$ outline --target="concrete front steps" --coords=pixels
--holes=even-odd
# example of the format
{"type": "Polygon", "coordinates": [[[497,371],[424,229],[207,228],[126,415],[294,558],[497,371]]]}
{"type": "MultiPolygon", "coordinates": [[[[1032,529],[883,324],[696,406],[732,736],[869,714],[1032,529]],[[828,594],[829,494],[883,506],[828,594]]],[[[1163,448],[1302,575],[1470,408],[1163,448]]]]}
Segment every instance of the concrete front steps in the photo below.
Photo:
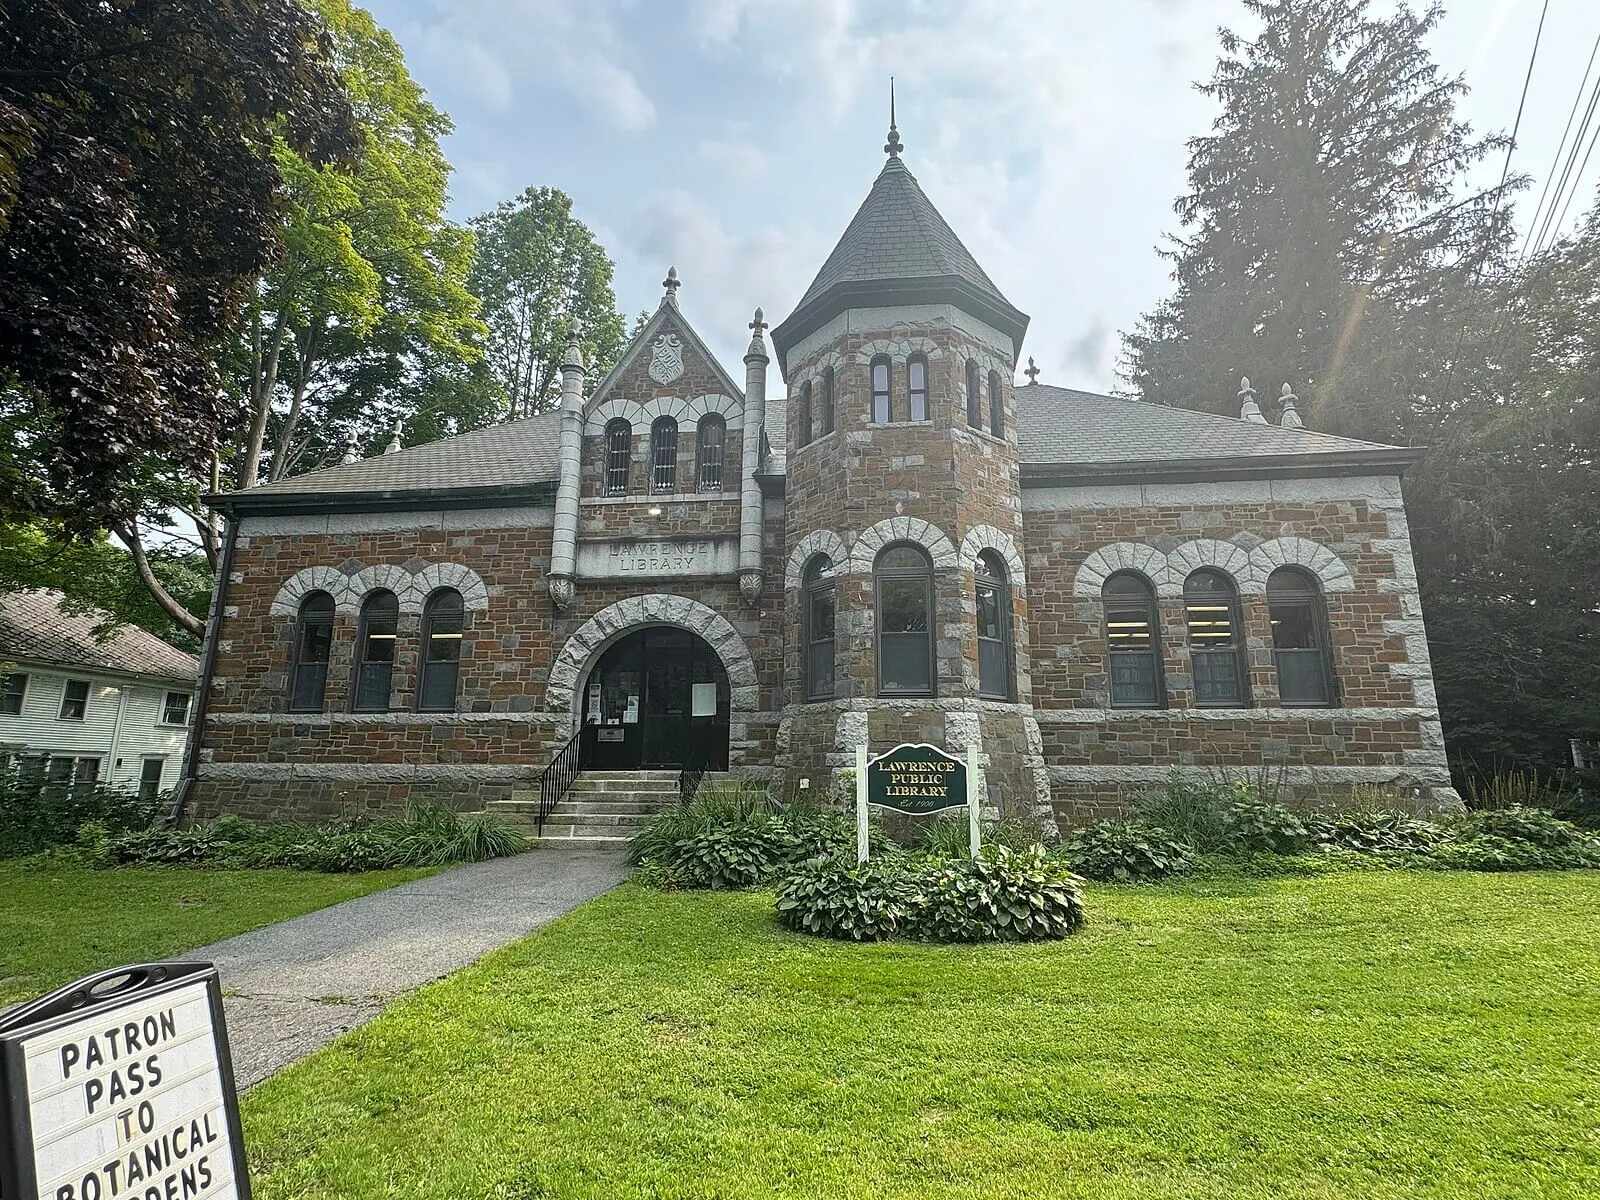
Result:
{"type": "MultiPolygon", "coordinates": [[[[541,840],[546,843],[583,842],[624,843],[664,808],[678,801],[678,770],[609,771],[584,770],[546,819],[541,840]]],[[[532,836],[536,835],[539,800],[537,789],[514,791],[508,799],[491,801],[487,808],[501,819],[532,836]]]]}

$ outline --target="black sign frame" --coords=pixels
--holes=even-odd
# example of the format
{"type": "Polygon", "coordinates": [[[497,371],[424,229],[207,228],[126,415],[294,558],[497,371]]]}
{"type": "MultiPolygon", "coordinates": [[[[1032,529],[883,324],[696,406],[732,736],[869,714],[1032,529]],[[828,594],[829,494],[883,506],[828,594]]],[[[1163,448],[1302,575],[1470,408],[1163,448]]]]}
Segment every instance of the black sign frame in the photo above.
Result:
{"type": "Polygon", "coordinates": [[[212,962],[170,961],[113,968],[79,980],[0,1016],[0,1199],[9,1200],[37,1196],[33,1135],[24,1056],[24,1041],[88,1018],[110,1015],[130,1003],[146,1001],[200,982],[205,983],[237,1193],[241,1200],[252,1200],[238,1101],[218,974],[212,962]]]}
{"type": "Polygon", "coordinates": [[[926,816],[956,808],[968,807],[971,782],[966,760],[941,748],[925,743],[903,743],[867,761],[867,803],[872,806],[885,808],[911,816],[926,816]],[[921,798],[890,794],[890,768],[906,761],[937,763],[941,769],[930,773],[939,777],[941,782],[930,786],[943,787],[944,801],[932,805],[915,803],[921,798]]]}

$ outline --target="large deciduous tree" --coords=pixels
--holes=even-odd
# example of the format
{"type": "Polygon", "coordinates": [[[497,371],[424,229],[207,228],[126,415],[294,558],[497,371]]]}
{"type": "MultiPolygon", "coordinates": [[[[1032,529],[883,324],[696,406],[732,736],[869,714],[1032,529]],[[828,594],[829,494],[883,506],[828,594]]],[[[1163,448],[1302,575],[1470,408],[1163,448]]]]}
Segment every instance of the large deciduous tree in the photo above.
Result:
{"type": "Polygon", "coordinates": [[[572,214],[572,200],[560,191],[544,187],[526,189],[521,196],[471,220],[477,241],[470,286],[484,301],[483,315],[489,329],[485,355],[510,417],[528,416],[554,407],[559,393],[559,368],[572,319],[581,318],[586,362],[598,373],[609,369],[619,356],[624,340],[624,319],[617,309],[612,286],[613,264],[590,230],[572,214]]]}
{"type": "Polygon", "coordinates": [[[278,158],[285,145],[310,164],[331,165],[354,157],[361,136],[331,61],[328,35],[319,19],[292,0],[6,0],[0,8],[0,520],[52,514],[79,535],[128,519],[139,509],[151,472],[174,463],[201,472],[237,415],[209,352],[234,326],[258,279],[282,251],[278,158]]]}
{"type": "Polygon", "coordinates": [[[1460,282],[1502,253],[1509,219],[1498,188],[1465,189],[1464,173],[1505,141],[1477,135],[1454,115],[1463,81],[1441,76],[1424,42],[1441,13],[1436,4],[1418,15],[1403,5],[1389,17],[1374,17],[1366,0],[1244,0],[1262,26],[1253,41],[1224,30],[1216,73],[1199,89],[1222,104],[1211,134],[1190,140],[1189,189],[1175,205],[1185,231],[1168,249],[1177,289],[1124,337],[1126,381],[1147,400],[1237,414],[1237,379],[1293,383],[1320,428],[1363,435],[1408,433],[1410,411],[1387,402],[1405,373],[1420,366],[1407,353],[1417,341],[1432,336],[1439,308],[1461,301],[1460,282]]]}

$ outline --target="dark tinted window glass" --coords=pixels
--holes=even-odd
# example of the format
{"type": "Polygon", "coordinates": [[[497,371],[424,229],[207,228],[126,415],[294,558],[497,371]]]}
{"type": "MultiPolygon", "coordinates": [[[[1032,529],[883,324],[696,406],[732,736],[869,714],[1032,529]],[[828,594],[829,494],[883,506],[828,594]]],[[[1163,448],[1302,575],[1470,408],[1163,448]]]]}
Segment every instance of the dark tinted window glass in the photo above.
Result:
{"type": "Polygon", "coordinates": [[[354,706],[357,711],[383,711],[389,709],[393,667],[397,650],[398,628],[398,601],[393,592],[381,590],[372,593],[363,603],[354,706]]]}
{"type": "Polygon", "coordinates": [[[726,434],[725,420],[720,416],[707,416],[701,420],[697,433],[697,469],[699,489],[704,492],[720,492],[723,486],[726,434]]]}
{"type": "Polygon", "coordinates": [[[989,379],[990,431],[996,438],[1004,438],[1006,425],[1004,410],[1004,394],[1000,376],[994,372],[990,372],[989,379]]]}
{"type": "Polygon", "coordinates": [[[1269,577],[1267,592],[1276,670],[1281,702],[1292,705],[1325,705],[1332,703],[1332,674],[1325,632],[1326,619],[1321,593],[1306,576],[1290,568],[1280,568],[1269,577]]]}
{"type": "Polygon", "coordinates": [[[810,560],[805,575],[804,643],[806,648],[806,682],[808,698],[816,699],[833,695],[835,684],[835,599],[832,562],[824,556],[819,555],[810,560]]]}
{"type": "Polygon", "coordinates": [[[799,398],[799,445],[804,446],[813,440],[812,384],[809,380],[801,386],[799,398]]]}
{"type": "Polygon", "coordinates": [[[68,680],[65,685],[59,717],[64,720],[83,720],[86,715],[89,690],[88,681],[68,680]]]}
{"type": "Polygon", "coordinates": [[[1244,681],[1241,632],[1235,591],[1227,578],[1217,571],[1203,570],[1191,574],[1183,588],[1196,703],[1203,706],[1226,706],[1243,704],[1244,681]]]}
{"type": "Polygon", "coordinates": [[[821,410],[821,430],[824,435],[833,432],[835,419],[834,406],[835,376],[833,367],[829,366],[824,372],[823,379],[821,410]]]}
{"type": "Polygon", "coordinates": [[[966,365],[965,382],[967,424],[974,428],[982,428],[982,419],[981,400],[979,392],[979,374],[977,364],[969,360],[966,365]]]}
{"type": "Polygon", "coordinates": [[[1162,703],[1159,646],[1154,592],[1144,579],[1130,574],[1113,575],[1103,587],[1103,607],[1108,656],[1108,673],[1111,704],[1116,707],[1159,707],[1162,703]]]}
{"type": "Polygon", "coordinates": [[[11,714],[20,714],[25,696],[28,676],[24,673],[10,673],[0,679],[0,713],[11,714]]]}
{"type": "Polygon", "coordinates": [[[979,661],[979,690],[981,695],[1005,699],[1010,698],[1010,598],[1003,565],[991,552],[985,552],[979,556],[975,591],[979,661]]]}
{"type": "Polygon", "coordinates": [[[677,457],[677,423],[671,418],[659,418],[652,427],[651,441],[652,453],[652,490],[658,492],[670,492],[675,490],[677,457]]]}
{"type": "Polygon", "coordinates": [[[890,396],[890,369],[888,359],[877,359],[871,364],[872,419],[875,423],[886,424],[891,421],[890,396]]]}
{"type": "Polygon", "coordinates": [[[321,591],[310,594],[302,603],[298,624],[295,655],[295,667],[290,699],[291,709],[303,711],[319,711],[324,703],[327,667],[330,652],[334,605],[331,596],[321,591]]]}
{"type": "Polygon", "coordinates": [[[464,626],[464,607],[460,594],[451,588],[433,593],[424,609],[424,648],[421,684],[419,688],[419,707],[425,710],[451,711],[455,708],[459,677],[459,667],[464,626]]]}
{"type": "Polygon", "coordinates": [[[908,383],[908,411],[910,421],[922,421],[928,419],[927,392],[927,364],[921,357],[914,357],[908,363],[907,371],[908,383]]]}
{"type": "Polygon", "coordinates": [[[888,549],[878,560],[874,584],[877,598],[879,689],[882,694],[931,694],[933,690],[931,622],[932,596],[931,566],[922,551],[908,545],[888,549]]]}
{"type": "Polygon", "coordinates": [[[614,420],[608,424],[606,431],[605,489],[608,495],[622,495],[628,492],[632,446],[632,427],[626,420],[614,420]]]}

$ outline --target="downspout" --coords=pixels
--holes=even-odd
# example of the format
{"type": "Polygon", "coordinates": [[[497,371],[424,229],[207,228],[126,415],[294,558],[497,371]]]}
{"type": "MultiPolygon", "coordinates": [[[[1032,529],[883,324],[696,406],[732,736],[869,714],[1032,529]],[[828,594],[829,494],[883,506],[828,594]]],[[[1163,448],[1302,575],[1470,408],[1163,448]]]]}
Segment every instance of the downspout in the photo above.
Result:
{"type": "Polygon", "coordinates": [[[124,680],[118,683],[119,699],[118,710],[113,727],[108,755],[107,772],[105,778],[107,784],[116,787],[115,774],[119,765],[118,758],[121,736],[126,716],[131,685],[128,681],[124,680]]]}
{"type": "Polygon", "coordinates": [[[762,552],[763,542],[764,499],[757,476],[761,465],[761,442],[764,431],[766,379],[769,360],[763,337],[766,326],[762,310],[758,306],[749,325],[753,333],[744,361],[746,366],[741,495],[741,521],[738,572],[739,591],[747,603],[753,605],[759,600],[763,586],[762,552]]]}
{"type": "Polygon", "coordinates": [[[568,611],[575,599],[575,550],[579,507],[584,369],[580,340],[582,329],[580,320],[573,318],[562,367],[561,423],[559,437],[558,481],[555,505],[551,563],[548,576],[548,590],[552,603],[558,611],[568,611]]]}
{"type": "Polygon", "coordinates": [[[167,822],[175,828],[182,819],[191,788],[197,777],[203,734],[227,591],[231,582],[231,571],[237,536],[238,521],[229,513],[225,517],[226,529],[203,650],[200,676],[191,715],[191,725],[180,778],[174,790],[172,808],[167,822]]]}

